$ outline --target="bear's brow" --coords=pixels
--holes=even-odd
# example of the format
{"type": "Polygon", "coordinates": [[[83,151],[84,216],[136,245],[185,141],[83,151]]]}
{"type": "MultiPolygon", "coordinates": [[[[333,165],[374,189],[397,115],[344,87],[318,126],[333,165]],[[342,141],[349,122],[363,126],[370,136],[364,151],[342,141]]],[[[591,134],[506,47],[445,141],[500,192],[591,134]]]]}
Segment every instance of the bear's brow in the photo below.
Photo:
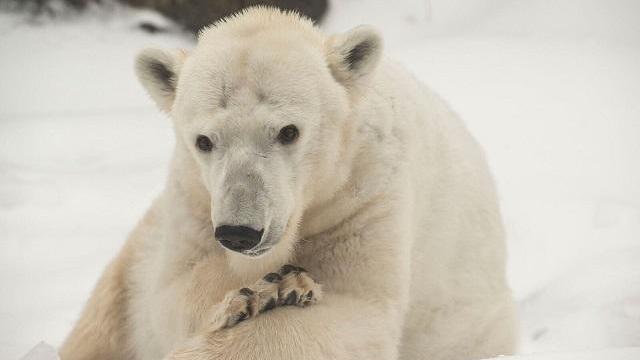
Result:
{"type": "MultiPolygon", "coordinates": [[[[231,99],[233,91],[234,91],[232,86],[227,85],[227,83],[223,82],[220,88],[219,95],[218,104],[222,109],[227,108],[228,104],[231,99]]],[[[278,103],[268,96],[266,90],[261,87],[256,87],[252,89],[255,96],[259,103],[265,103],[276,104],[278,103]]]]}
{"type": "Polygon", "coordinates": [[[219,101],[219,103],[220,107],[225,108],[227,107],[227,105],[229,98],[230,94],[229,93],[228,88],[226,83],[223,83],[221,89],[221,95],[219,101]]]}
{"type": "Polygon", "coordinates": [[[264,102],[267,98],[267,96],[265,92],[261,89],[257,89],[256,92],[256,96],[259,102],[264,102]]]}

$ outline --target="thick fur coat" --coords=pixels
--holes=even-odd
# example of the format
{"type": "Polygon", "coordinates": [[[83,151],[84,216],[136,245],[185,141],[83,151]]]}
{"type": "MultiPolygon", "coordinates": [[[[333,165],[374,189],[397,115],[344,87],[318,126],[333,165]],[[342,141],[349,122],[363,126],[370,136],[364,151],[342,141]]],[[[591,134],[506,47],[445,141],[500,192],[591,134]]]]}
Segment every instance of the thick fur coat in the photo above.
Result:
{"type": "Polygon", "coordinates": [[[445,103],[404,69],[382,56],[382,40],[373,28],[361,26],[339,35],[325,36],[312,23],[296,15],[266,8],[252,8],[203,30],[194,51],[145,49],[136,63],[139,78],[155,102],[173,121],[177,141],[165,188],[103,275],[79,320],[61,350],[62,360],[87,359],[352,359],[474,359],[513,352],[516,338],[513,301],[505,279],[505,242],[493,181],[480,147],[445,103]],[[226,226],[258,234],[251,245],[230,235],[228,243],[218,231],[226,226]]]}

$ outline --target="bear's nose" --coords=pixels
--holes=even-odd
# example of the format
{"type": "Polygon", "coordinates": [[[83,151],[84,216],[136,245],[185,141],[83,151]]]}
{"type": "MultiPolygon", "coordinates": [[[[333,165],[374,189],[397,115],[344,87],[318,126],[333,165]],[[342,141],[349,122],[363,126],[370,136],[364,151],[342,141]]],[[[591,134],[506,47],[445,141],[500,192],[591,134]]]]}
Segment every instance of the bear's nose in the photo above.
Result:
{"type": "Polygon", "coordinates": [[[238,252],[249,250],[253,248],[260,243],[262,236],[264,230],[258,231],[249,227],[243,226],[222,225],[215,228],[215,238],[225,247],[231,250],[238,252]]]}

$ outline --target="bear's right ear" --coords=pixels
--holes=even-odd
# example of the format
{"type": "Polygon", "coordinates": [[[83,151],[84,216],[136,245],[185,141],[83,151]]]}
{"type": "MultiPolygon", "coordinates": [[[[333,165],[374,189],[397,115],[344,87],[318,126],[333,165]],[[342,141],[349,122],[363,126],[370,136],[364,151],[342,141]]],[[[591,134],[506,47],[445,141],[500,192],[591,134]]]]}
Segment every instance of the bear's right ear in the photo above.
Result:
{"type": "Polygon", "coordinates": [[[135,62],[135,70],[139,80],[150,96],[161,110],[169,113],[174,103],[177,82],[180,70],[186,57],[186,53],[181,50],[170,51],[152,48],[148,48],[139,53],[135,62]]]}

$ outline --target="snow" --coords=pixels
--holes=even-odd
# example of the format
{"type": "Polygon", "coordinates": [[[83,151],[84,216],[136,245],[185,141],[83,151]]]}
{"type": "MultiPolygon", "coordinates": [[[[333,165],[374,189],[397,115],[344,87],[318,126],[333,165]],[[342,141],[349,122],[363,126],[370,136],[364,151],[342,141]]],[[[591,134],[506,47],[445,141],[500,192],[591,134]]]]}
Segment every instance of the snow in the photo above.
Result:
{"type": "MultiPolygon", "coordinates": [[[[341,31],[360,23],[376,24],[385,37],[388,54],[406,65],[453,105],[485,148],[498,183],[509,240],[509,278],[521,308],[521,353],[577,353],[584,359],[638,359],[638,349],[601,350],[640,346],[640,155],[640,67],[636,65],[640,56],[640,3],[633,1],[564,0],[560,1],[488,0],[334,0],[324,27],[327,31],[341,31]]],[[[17,14],[0,13],[0,219],[0,359],[18,359],[42,340],[58,346],[70,329],[100,273],[162,186],[173,141],[170,122],[154,107],[134,78],[131,62],[136,52],[145,46],[192,47],[194,39],[179,32],[156,14],[116,7],[108,10],[94,9],[77,18],[28,20],[17,14]],[[137,27],[141,20],[163,24],[173,31],[151,36],[137,27]]],[[[524,359],[570,359],[572,355],[544,355],[524,359]]]]}
{"type": "Polygon", "coordinates": [[[40,342],[23,357],[19,360],[60,360],[55,347],[51,345],[44,342],[40,342]]]}
{"type": "MultiPolygon", "coordinates": [[[[640,348],[620,348],[618,349],[596,350],[597,351],[584,352],[554,353],[529,355],[513,356],[503,356],[486,360],[578,360],[576,359],[585,360],[637,360],[640,356],[640,348]]],[[[49,359],[41,359],[45,360],[49,359]]]]}

